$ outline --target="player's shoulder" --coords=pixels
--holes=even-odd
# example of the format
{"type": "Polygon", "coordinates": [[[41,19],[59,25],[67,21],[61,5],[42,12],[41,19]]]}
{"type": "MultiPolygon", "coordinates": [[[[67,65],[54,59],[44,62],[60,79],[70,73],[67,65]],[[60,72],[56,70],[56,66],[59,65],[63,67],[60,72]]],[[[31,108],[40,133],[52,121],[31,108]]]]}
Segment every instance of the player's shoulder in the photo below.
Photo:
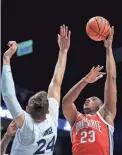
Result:
{"type": "Polygon", "coordinates": [[[33,122],[33,120],[31,116],[28,112],[24,111],[25,117],[23,124],[20,129],[19,127],[20,130],[21,128],[21,130],[25,128],[25,126],[32,126],[33,122]]]}
{"type": "Polygon", "coordinates": [[[82,113],[78,111],[77,114],[74,124],[74,125],[80,120],[81,120],[84,115],[83,113],[82,115],[82,113]]]}
{"type": "Polygon", "coordinates": [[[76,120],[81,117],[83,117],[87,115],[85,114],[84,114],[78,111],[77,114],[76,120]]]}
{"type": "Polygon", "coordinates": [[[32,120],[32,118],[30,114],[26,111],[24,111],[25,117],[25,119],[29,119],[32,120]]]}

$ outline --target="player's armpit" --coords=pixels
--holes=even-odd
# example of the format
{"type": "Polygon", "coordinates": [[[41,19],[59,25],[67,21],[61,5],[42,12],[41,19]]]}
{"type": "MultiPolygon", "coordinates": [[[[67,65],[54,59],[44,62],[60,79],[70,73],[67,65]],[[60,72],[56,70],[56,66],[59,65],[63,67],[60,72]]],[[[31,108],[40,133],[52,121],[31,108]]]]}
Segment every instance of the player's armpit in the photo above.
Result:
{"type": "Polygon", "coordinates": [[[112,115],[112,117],[113,121],[116,115],[116,110],[117,96],[116,80],[117,79],[113,79],[112,77],[107,77],[106,83],[105,83],[104,98],[105,98],[104,101],[105,105],[105,109],[106,113],[109,113],[107,114],[112,115]]]}
{"type": "Polygon", "coordinates": [[[19,128],[23,125],[25,118],[25,114],[23,110],[22,114],[14,119],[16,123],[19,128]]]}
{"type": "Polygon", "coordinates": [[[62,106],[63,113],[68,122],[70,123],[71,127],[73,126],[75,122],[78,115],[78,112],[76,107],[74,103],[66,104],[64,100],[62,103],[63,103],[62,106]]]}
{"type": "Polygon", "coordinates": [[[112,112],[110,112],[106,109],[105,104],[99,109],[101,110],[98,111],[104,120],[109,124],[114,127],[114,119],[112,114],[110,113],[112,112]]]}

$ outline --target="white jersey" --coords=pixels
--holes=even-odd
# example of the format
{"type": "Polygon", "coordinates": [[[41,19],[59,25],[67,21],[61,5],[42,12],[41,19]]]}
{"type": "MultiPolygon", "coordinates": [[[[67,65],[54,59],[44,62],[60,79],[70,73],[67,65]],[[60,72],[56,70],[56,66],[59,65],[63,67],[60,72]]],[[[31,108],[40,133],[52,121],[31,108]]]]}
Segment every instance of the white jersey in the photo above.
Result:
{"type": "Polygon", "coordinates": [[[40,123],[35,122],[27,112],[25,112],[25,119],[22,127],[18,129],[13,143],[11,153],[10,155],[52,155],[54,148],[55,143],[57,138],[58,117],[59,113],[59,104],[56,99],[52,98],[49,98],[49,114],[46,115],[46,119],[40,123]]]}

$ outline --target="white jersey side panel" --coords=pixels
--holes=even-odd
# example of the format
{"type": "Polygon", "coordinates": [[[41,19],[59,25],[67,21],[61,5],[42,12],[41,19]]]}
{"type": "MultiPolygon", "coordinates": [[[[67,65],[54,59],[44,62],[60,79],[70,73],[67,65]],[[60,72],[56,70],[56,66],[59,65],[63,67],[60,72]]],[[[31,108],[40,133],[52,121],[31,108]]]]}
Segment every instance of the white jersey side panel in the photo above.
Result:
{"type": "Polygon", "coordinates": [[[99,112],[97,112],[97,114],[102,121],[107,125],[109,133],[109,145],[110,147],[109,146],[110,155],[113,155],[114,145],[113,139],[114,127],[105,121],[99,112]]]}
{"type": "Polygon", "coordinates": [[[34,122],[30,115],[29,114],[25,112],[25,120],[22,127],[17,131],[14,141],[12,146],[11,155],[34,155],[38,154],[43,155],[52,155],[54,148],[55,143],[57,138],[58,117],[59,113],[59,104],[56,99],[52,98],[49,98],[49,114],[46,115],[46,119],[43,122],[39,123],[34,122]]]}

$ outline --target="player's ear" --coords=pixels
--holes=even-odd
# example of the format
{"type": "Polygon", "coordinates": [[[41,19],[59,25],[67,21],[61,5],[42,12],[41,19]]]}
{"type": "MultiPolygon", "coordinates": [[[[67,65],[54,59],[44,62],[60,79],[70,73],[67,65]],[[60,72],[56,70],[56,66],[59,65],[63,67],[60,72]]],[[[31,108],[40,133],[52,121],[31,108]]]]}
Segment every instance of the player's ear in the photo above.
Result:
{"type": "Polygon", "coordinates": [[[26,110],[29,114],[29,106],[27,104],[26,109],[26,110]]]}

